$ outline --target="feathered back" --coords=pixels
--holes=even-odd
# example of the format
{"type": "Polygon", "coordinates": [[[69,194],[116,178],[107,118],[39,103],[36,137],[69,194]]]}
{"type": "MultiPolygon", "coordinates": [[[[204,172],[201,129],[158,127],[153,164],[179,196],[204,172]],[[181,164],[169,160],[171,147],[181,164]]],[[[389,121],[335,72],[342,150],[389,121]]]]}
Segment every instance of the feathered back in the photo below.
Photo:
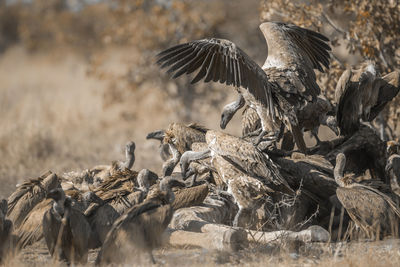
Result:
{"type": "Polygon", "coordinates": [[[205,133],[207,129],[196,124],[190,124],[189,126],[179,123],[171,123],[168,128],[165,132],[165,136],[163,142],[166,143],[175,145],[178,151],[183,154],[186,151],[191,149],[191,145],[196,142],[205,142],[205,133]]]}
{"type": "Polygon", "coordinates": [[[281,185],[291,192],[292,190],[285,179],[284,179],[280,173],[277,165],[265,154],[260,151],[251,143],[237,137],[216,131],[211,130],[206,133],[206,140],[209,147],[212,151],[226,160],[245,173],[265,180],[273,186],[279,186],[281,185]]]}
{"type": "Polygon", "coordinates": [[[26,216],[32,209],[35,205],[44,199],[46,195],[46,193],[53,189],[61,187],[60,182],[56,174],[48,172],[38,178],[27,181],[20,185],[17,189],[8,199],[8,216],[13,222],[16,228],[20,225],[26,216]]]}

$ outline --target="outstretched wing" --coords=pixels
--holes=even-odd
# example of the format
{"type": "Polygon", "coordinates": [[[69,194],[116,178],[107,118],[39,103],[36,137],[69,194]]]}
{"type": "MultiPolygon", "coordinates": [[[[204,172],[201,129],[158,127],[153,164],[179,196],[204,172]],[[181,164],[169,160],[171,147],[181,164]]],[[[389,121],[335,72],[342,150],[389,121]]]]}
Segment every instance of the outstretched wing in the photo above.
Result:
{"type": "Polygon", "coordinates": [[[302,56],[305,56],[311,61],[313,69],[317,69],[322,72],[324,72],[323,67],[329,68],[329,62],[330,56],[328,51],[331,51],[331,47],[326,43],[330,41],[327,37],[317,32],[308,29],[302,28],[293,24],[277,23],[287,35],[290,39],[301,51],[302,56]]]}
{"type": "Polygon", "coordinates": [[[295,86],[299,94],[307,96],[317,97],[320,93],[320,89],[316,81],[315,68],[322,72],[324,71],[323,67],[329,68],[329,63],[331,47],[328,45],[329,39],[320,33],[291,24],[279,22],[265,22],[260,25],[260,29],[263,33],[268,45],[268,56],[263,69],[274,67],[285,71],[288,80],[300,80],[302,85],[297,82],[292,82],[295,86]]]}
{"type": "Polygon", "coordinates": [[[168,73],[175,73],[172,78],[176,78],[184,74],[189,74],[199,69],[198,73],[190,83],[195,83],[204,78],[204,82],[208,82],[212,81],[245,88],[267,107],[273,118],[275,114],[268,78],[260,66],[253,61],[249,56],[232,42],[228,40],[212,38],[210,39],[204,39],[178,45],[168,49],[162,52],[157,55],[158,59],[157,63],[163,68],[168,67],[168,73]]]}

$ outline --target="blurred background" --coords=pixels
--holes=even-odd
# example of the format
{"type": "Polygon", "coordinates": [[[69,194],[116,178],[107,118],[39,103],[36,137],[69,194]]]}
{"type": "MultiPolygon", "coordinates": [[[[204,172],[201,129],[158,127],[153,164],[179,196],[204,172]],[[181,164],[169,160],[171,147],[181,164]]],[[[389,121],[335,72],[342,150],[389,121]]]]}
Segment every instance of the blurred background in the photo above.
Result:
{"type": "MultiPolygon", "coordinates": [[[[383,74],[400,67],[400,0],[377,1],[372,3],[368,0],[338,1],[236,0],[80,0],[0,0],[0,198],[8,196],[14,189],[16,183],[28,178],[32,178],[49,169],[58,173],[89,168],[99,164],[109,164],[112,160],[123,159],[123,148],[130,139],[136,142],[136,161],[133,169],[149,168],[159,173],[161,166],[158,143],[144,138],[148,132],[167,127],[170,122],[196,122],[210,128],[219,129],[219,117],[223,106],[237,97],[235,90],[218,84],[189,85],[190,76],[173,80],[155,65],[155,55],[162,50],[176,44],[196,39],[215,37],[232,40],[260,65],[265,61],[266,45],[258,26],[263,21],[277,20],[290,22],[322,32],[330,38],[334,48],[331,71],[318,74],[319,82],[325,94],[332,99],[336,81],[344,69],[367,58],[375,59],[383,74]]],[[[397,137],[398,98],[385,111],[384,115],[393,131],[390,138],[397,137]]],[[[240,117],[238,113],[226,131],[235,134],[240,134],[240,117]]],[[[333,134],[322,129],[322,139],[333,138],[333,134]]]]}

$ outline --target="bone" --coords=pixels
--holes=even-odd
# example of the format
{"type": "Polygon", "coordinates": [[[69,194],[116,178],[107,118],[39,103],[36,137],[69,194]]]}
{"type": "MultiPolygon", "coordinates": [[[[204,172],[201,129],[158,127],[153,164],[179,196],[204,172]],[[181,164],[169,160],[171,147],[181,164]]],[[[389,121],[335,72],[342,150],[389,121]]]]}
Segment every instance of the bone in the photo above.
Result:
{"type": "MultiPolygon", "coordinates": [[[[165,231],[165,237],[169,244],[173,246],[190,246],[201,247],[209,250],[230,251],[237,251],[243,248],[247,247],[248,243],[246,237],[247,235],[245,231],[240,229],[236,229],[229,227],[225,227],[218,225],[212,225],[213,231],[200,233],[181,230],[169,231],[165,231]]],[[[209,223],[208,226],[212,226],[209,223]]]]}
{"type": "Polygon", "coordinates": [[[267,244],[273,242],[294,242],[298,241],[306,243],[317,242],[328,242],[330,239],[330,235],[328,231],[321,227],[316,225],[312,225],[308,229],[297,232],[286,230],[267,232],[248,230],[247,238],[249,242],[255,242],[261,244],[267,244]]]}

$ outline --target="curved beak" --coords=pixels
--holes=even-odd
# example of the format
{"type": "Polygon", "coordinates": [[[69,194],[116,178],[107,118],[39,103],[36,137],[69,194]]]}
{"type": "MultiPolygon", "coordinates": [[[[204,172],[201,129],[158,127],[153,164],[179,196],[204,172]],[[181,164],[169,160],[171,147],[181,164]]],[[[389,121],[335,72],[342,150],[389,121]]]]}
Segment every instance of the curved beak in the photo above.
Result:
{"type": "Polygon", "coordinates": [[[159,131],[155,131],[150,133],[146,136],[146,139],[154,139],[158,140],[162,142],[165,136],[165,130],[157,130],[159,131]]]}

